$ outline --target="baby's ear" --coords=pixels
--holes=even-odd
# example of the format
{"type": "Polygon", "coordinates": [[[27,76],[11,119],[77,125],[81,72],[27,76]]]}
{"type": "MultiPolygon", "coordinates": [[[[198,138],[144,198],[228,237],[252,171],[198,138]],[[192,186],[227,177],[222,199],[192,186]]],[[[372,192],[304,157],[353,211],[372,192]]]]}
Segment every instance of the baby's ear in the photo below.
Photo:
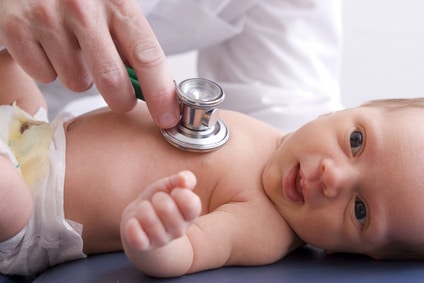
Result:
{"type": "Polygon", "coordinates": [[[333,254],[336,252],[329,250],[325,250],[326,255],[333,254]]]}
{"type": "Polygon", "coordinates": [[[376,253],[372,253],[367,255],[373,259],[378,260],[382,260],[386,258],[381,254],[376,253]]]}

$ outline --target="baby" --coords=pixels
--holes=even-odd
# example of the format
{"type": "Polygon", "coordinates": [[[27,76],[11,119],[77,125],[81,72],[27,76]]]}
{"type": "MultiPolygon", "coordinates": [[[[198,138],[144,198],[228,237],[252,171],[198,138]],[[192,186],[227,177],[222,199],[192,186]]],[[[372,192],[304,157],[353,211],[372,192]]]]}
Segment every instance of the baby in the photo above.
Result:
{"type": "Polygon", "coordinates": [[[35,118],[45,106],[43,98],[4,51],[0,56],[0,91],[1,113],[7,113],[9,124],[2,119],[0,157],[0,271],[9,274],[32,274],[58,263],[92,254],[124,250],[135,266],[151,276],[170,277],[228,265],[262,265],[274,262],[306,243],[333,252],[363,253],[376,258],[419,258],[423,243],[424,183],[418,178],[424,170],[424,128],[419,126],[423,117],[424,99],[373,102],[359,107],[322,116],[294,132],[286,134],[240,113],[221,111],[221,117],[229,128],[231,135],[227,144],[218,150],[206,153],[185,152],[170,145],[153,122],[143,101],[127,114],[116,114],[107,109],[98,110],[74,118],[61,116],[50,124],[41,122],[35,118]],[[22,165],[20,160],[34,159],[34,164],[26,162],[22,165]],[[36,158],[28,158],[28,152],[36,152],[36,158]],[[49,161],[47,171],[43,161],[47,156],[49,161]],[[46,151],[46,136],[51,137],[46,151]],[[10,141],[18,141],[18,146],[11,146],[10,141]]]}

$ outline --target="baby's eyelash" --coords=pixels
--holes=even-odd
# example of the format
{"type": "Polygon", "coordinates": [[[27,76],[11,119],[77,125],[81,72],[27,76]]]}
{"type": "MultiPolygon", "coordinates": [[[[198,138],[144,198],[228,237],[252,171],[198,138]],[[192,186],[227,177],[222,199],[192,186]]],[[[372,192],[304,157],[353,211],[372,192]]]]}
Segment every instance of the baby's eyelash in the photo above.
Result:
{"type": "Polygon", "coordinates": [[[358,197],[356,199],[355,197],[354,210],[355,217],[360,224],[363,225],[365,224],[368,217],[368,213],[366,205],[362,199],[358,197]]]}
{"type": "Polygon", "coordinates": [[[364,140],[363,133],[359,130],[354,130],[350,135],[349,140],[349,144],[353,157],[357,156],[361,151],[363,147],[364,140]]]}

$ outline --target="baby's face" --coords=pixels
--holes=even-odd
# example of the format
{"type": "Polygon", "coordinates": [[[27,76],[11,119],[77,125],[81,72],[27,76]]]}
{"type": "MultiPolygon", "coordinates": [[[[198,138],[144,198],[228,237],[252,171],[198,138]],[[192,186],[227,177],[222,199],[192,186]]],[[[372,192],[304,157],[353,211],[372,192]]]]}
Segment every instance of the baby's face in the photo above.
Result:
{"type": "Polygon", "coordinates": [[[395,241],[406,241],[419,240],[424,233],[424,187],[424,139],[423,114],[418,111],[406,110],[389,113],[385,110],[371,107],[363,107],[342,111],[323,116],[285,137],[277,151],[265,168],[263,179],[266,192],[297,235],[311,245],[325,249],[331,252],[349,252],[373,255],[373,251],[395,241]]]}

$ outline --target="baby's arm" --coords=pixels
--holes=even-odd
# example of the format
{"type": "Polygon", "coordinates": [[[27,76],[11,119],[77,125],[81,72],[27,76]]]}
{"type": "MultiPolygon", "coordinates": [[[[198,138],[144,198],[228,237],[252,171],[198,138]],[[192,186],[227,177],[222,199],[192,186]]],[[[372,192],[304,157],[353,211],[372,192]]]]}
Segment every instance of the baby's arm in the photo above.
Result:
{"type": "Polygon", "coordinates": [[[152,184],[136,199],[124,211],[121,224],[121,236],[126,254],[136,267],[150,275],[157,276],[176,276],[186,274],[192,265],[193,255],[191,244],[185,235],[186,231],[194,222],[200,214],[201,210],[200,199],[192,191],[196,184],[196,178],[191,172],[185,171],[160,180],[152,184]]]}
{"type": "Polygon", "coordinates": [[[46,108],[46,103],[40,91],[35,83],[21,68],[12,58],[7,51],[1,51],[0,56],[0,105],[11,105],[15,100],[18,106],[30,114],[35,114],[40,107],[46,108]]]}
{"type": "Polygon", "coordinates": [[[230,265],[262,265],[274,262],[302,244],[278,212],[265,196],[259,194],[249,199],[240,198],[220,206],[210,213],[197,217],[200,212],[200,205],[199,200],[194,193],[190,191],[194,186],[193,177],[185,173],[160,180],[149,186],[147,195],[144,193],[125,210],[121,227],[121,234],[125,251],[127,255],[134,265],[147,274],[159,277],[170,277],[230,265]],[[168,191],[160,195],[154,195],[155,191],[168,191]]]}

